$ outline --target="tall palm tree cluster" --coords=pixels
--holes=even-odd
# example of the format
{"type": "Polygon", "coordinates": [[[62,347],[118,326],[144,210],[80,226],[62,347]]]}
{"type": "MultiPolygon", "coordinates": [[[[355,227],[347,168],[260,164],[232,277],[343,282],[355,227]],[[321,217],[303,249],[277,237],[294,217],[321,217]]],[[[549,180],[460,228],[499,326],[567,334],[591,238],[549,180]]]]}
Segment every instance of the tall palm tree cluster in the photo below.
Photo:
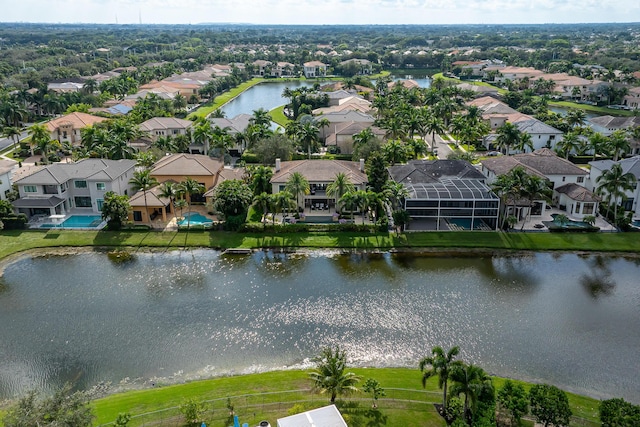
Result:
{"type": "Polygon", "coordinates": [[[455,360],[460,352],[459,347],[455,346],[445,352],[442,347],[437,346],[432,348],[432,355],[423,358],[419,363],[419,369],[422,373],[422,383],[424,388],[428,379],[437,376],[439,388],[443,389],[443,398],[440,413],[450,422],[455,421],[447,411],[452,396],[456,397],[462,395],[464,398],[463,417],[470,426],[474,418],[478,416],[481,408],[480,402],[487,402],[491,403],[495,401],[494,389],[491,378],[482,368],[472,364],[467,364],[460,360],[455,360]]]}
{"type": "Polygon", "coordinates": [[[433,152],[435,145],[435,136],[449,131],[462,143],[474,145],[481,141],[490,131],[488,125],[482,120],[477,107],[466,107],[464,101],[469,99],[474,95],[455,86],[448,86],[442,82],[434,82],[430,88],[414,88],[408,89],[398,84],[389,86],[390,81],[382,79],[383,84],[377,84],[373,104],[377,111],[376,125],[385,130],[387,142],[383,147],[383,152],[387,161],[392,164],[402,162],[412,158],[420,158],[429,151],[433,152]]]}
{"type": "Polygon", "coordinates": [[[517,212],[516,206],[523,201],[527,202],[528,211],[527,216],[530,217],[534,200],[549,200],[552,192],[549,183],[546,179],[536,175],[528,174],[523,167],[518,166],[507,173],[499,176],[491,185],[492,189],[501,200],[501,204],[505,209],[502,213],[502,229],[507,222],[512,227],[520,218],[513,215],[517,212]]]}
{"type": "Polygon", "coordinates": [[[100,123],[86,127],[81,130],[82,145],[78,147],[72,147],[74,157],[79,158],[91,157],[113,159],[113,160],[126,159],[133,159],[137,150],[131,146],[131,142],[145,135],[139,128],[136,122],[128,118],[123,118],[100,123]]]}

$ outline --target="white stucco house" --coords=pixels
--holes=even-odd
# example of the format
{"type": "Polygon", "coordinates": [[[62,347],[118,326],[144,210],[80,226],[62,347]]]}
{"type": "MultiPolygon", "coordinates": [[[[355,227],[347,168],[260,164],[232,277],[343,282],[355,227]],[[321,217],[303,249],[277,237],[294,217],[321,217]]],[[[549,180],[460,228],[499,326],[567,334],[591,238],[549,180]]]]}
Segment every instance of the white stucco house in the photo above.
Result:
{"type": "Polygon", "coordinates": [[[10,160],[0,159],[0,200],[7,200],[8,193],[10,193],[12,189],[12,179],[14,172],[18,168],[18,163],[10,160]]]}
{"type": "Polygon", "coordinates": [[[96,159],[91,158],[81,160],[75,163],[57,163],[45,166],[32,174],[20,179],[14,183],[18,186],[19,198],[13,202],[16,213],[24,213],[29,218],[35,215],[49,216],[54,215],[66,215],[71,213],[82,214],[97,214],[101,213],[105,192],[112,191],[120,195],[127,195],[133,193],[129,181],[133,176],[136,164],[135,160],[118,160],[96,159]]]}

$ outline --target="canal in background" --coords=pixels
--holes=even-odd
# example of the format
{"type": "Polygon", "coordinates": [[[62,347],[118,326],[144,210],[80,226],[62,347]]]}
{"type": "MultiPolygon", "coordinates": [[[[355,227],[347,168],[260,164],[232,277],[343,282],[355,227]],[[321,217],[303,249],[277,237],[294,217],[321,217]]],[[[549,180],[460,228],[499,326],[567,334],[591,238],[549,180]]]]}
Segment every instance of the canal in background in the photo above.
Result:
{"type": "MultiPolygon", "coordinates": [[[[463,360],[481,365],[490,373],[532,381],[553,383],[564,388],[598,397],[621,396],[640,404],[640,283],[640,258],[544,253],[513,256],[446,257],[362,254],[342,255],[316,252],[306,255],[285,255],[262,252],[235,258],[210,250],[161,253],[138,253],[134,262],[116,266],[102,253],[25,258],[7,266],[0,285],[0,397],[14,396],[34,388],[49,391],[69,380],[81,389],[103,382],[124,383],[126,387],[181,381],[231,373],[244,373],[292,367],[307,367],[323,347],[339,344],[347,350],[351,364],[365,366],[415,366],[435,345],[460,347],[463,360]]],[[[416,388],[421,379],[416,368],[416,388]]]]}

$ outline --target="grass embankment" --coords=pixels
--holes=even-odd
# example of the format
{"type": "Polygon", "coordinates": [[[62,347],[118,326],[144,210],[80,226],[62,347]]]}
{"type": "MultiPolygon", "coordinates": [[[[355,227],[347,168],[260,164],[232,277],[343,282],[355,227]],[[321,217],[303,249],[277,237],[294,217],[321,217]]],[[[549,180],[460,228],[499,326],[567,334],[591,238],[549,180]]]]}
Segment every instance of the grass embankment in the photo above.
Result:
{"type": "Polygon", "coordinates": [[[290,121],[291,120],[287,118],[284,113],[284,105],[280,106],[273,109],[269,112],[272,118],[272,121],[285,128],[290,121]]]}
{"type": "MultiPolygon", "coordinates": [[[[228,415],[227,398],[231,399],[241,423],[247,422],[255,426],[261,419],[267,419],[275,426],[275,419],[288,415],[288,410],[298,402],[309,408],[328,405],[328,396],[315,394],[309,391],[311,384],[305,371],[293,370],[219,378],[112,395],[95,401],[96,424],[112,423],[120,412],[138,415],[154,412],[148,416],[133,418],[131,425],[136,426],[146,423],[157,424],[172,419],[179,422],[180,416],[177,407],[186,400],[208,401],[207,406],[211,411],[205,418],[213,425],[223,425],[228,415]],[[258,393],[266,393],[256,396],[246,396],[258,393]]],[[[437,378],[431,378],[422,390],[420,382],[420,374],[416,369],[402,368],[360,368],[350,370],[365,378],[375,378],[386,391],[386,397],[379,401],[380,416],[386,417],[386,422],[372,425],[398,426],[403,425],[436,427],[446,425],[436,413],[431,403],[441,402],[441,391],[437,388],[437,378]]],[[[597,413],[598,401],[587,397],[569,394],[570,405],[575,416],[588,421],[585,425],[597,425],[597,413]]],[[[358,393],[347,398],[341,410],[349,418],[358,416],[365,417],[371,401],[366,394],[358,393]]],[[[495,378],[495,387],[502,387],[505,379],[495,378]]],[[[523,383],[528,390],[531,385],[523,383]]]]}
{"type": "Polygon", "coordinates": [[[441,78],[447,82],[451,82],[455,84],[466,83],[477,86],[488,87],[497,90],[499,94],[504,94],[508,92],[508,90],[492,85],[486,82],[471,80],[462,80],[454,78],[444,76],[442,72],[432,75],[432,81],[437,78],[441,78]]]}
{"type": "Polygon", "coordinates": [[[592,112],[604,115],[623,116],[634,116],[634,111],[613,109],[605,107],[602,107],[586,104],[577,103],[568,101],[550,101],[549,106],[565,108],[578,109],[590,112],[592,112]]]}
{"type": "Polygon", "coordinates": [[[197,117],[206,117],[214,111],[219,108],[251,87],[266,81],[264,78],[253,78],[226,92],[220,95],[216,96],[212,102],[207,103],[191,113],[186,117],[190,119],[197,117]]]}
{"type": "Polygon", "coordinates": [[[118,247],[165,248],[206,247],[219,249],[234,248],[324,248],[369,250],[410,249],[478,249],[501,250],[639,252],[640,242],[636,233],[513,233],[491,232],[429,232],[398,234],[390,233],[325,232],[265,234],[254,233],[214,232],[193,231],[189,232],[123,231],[118,232],[104,231],[76,231],[66,230],[34,231],[19,231],[13,230],[0,232],[0,259],[29,249],[63,247],[118,247]]]}

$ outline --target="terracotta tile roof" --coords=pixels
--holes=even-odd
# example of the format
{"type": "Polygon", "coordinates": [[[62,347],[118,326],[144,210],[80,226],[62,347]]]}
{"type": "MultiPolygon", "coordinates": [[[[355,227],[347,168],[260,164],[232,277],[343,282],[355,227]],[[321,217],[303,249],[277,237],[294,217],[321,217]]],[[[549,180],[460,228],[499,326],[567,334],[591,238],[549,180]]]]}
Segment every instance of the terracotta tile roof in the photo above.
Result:
{"type": "Polygon", "coordinates": [[[139,127],[143,130],[149,132],[157,130],[178,129],[186,129],[193,126],[193,122],[189,120],[181,119],[170,117],[154,117],[140,124],[139,127]]]}
{"type": "MultiPolygon", "coordinates": [[[[146,206],[151,207],[163,207],[168,206],[171,202],[169,198],[159,196],[161,190],[160,186],[156,186],[146,192],[146,206]]],[[[129,202],[130,206],[135,207],[145,207],[145,195],[143,191],[137,191],[134,195],[130,197],[129,202]]]]}
{"type": "Polygon", "coordinates": [[[197,176],[206,176],[217,175],[219,171],[223,168],[223,164],[219,160],[213,159],[208,156],[193,154],[174,154],[164,157],[157,162],[151,172],[151,176],[188,176],[192,177],[197,176]]]}
{"type": "Polygon", "coordinates": [[[53,132],[61,126],[66,126],[70,124],[74,130],[77,129],[81,129],[109,119],[92,115],[80,112],[75,112],[52,120],[46,123],[46,126],[49,132],[53,132]]]}
{"type": "Polygon", "coordinates": [[[360,166],[358,162],[335,160],[300,160],[298,161],[292,161],[282,162],[280,171],[275,172],[271,180],[272,183],[286,183],[290,176],[295,172],[299,172],[310,182],[332,182],[338,173],[345,173],[353,185],[359,185],[369,182],[365,172],[359,170],[360,166]]]}

